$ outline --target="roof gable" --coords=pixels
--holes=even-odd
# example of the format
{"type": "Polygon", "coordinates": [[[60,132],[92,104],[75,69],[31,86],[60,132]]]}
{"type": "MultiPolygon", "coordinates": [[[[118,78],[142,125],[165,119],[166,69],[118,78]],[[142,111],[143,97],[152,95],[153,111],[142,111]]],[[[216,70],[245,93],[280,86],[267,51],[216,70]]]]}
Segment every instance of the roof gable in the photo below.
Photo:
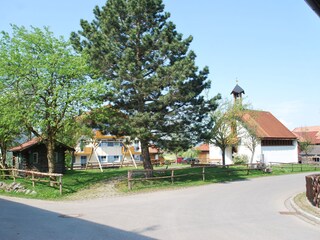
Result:
{"type": "Polygon", "coordinates": [[[263,111],[249,110],[251,111],[246,111],[242,117],[243,120],[247,123],[249,127],[255,131],[257,135],[257,137],[264,139],[296,139],[296,136],[276,118],[269,112],[263,111]]]}

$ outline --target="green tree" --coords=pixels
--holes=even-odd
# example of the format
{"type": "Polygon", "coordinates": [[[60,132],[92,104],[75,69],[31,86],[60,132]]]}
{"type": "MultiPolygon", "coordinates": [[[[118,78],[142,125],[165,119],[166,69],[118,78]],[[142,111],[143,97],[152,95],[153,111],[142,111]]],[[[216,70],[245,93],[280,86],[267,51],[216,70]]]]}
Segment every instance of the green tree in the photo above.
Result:
{"type": "Polygon", "coordinates": [[[237,122],[240,122],[243,109],[244,109],[241,103],[235,103],[233,104],[227,101],[220,104],[218,109],[212,114],[213,127],[209,134],[209,138],[211,143],[216,146],[220,148],[222,152],[222,163],[224,167],[226,165],[225,156],[227,147],[235,147],[238,143],[238,135],[237,122]]]}
{"type": "Polygon", "coordinates": [[[20,114],[17,110],[12,104],[12,100],[8,94],[2,94],[0,97],[0,141],[1,159],[0,168],[6,168],[6,160],[7,150],[11,147],[17,143],[17,141],[23,134],[25,132],[21,125],[21,117],[18,115],[20,114]]]}
{"type": "Polygon", "coordinates": [[[55,171],[55,164],[54,157],[55,143],[59,134],[66,128],[70,127],[73,123],[72,119],[78,114],[79,109],[91,104],[90,98],[92,94],[99,94],[95,90],[93,81],[89,80],[88,75],[89,70],[84,57],[74,52],[70,43],[60,38],[55,38],[48,28],[41,29],[33,27],[29,31],[24,27],[18,27],[13,25],[12,37],[9,33],[2,32],[0,43],[0,77],[4,87],[3,91],[9,93],[12,97],[11,107],[16,109],[20,114],[23,125],[36,136],[41,138],[47,149],[48,166],[50,173],[55,171]]]}
{"type": "Polygon", "coordinates": [[[312,150],[314,146],[313,145],[310,137],[308,133],[309,132],[306,126],[301,128],[301,133],[299,133],[298,142],[301,153],[302,151],[305,155],[305,161],[308,161],[308,155],[312,150]]]}
{"type": "MultiPolygon", "coordinates": [[[[210,83],[207,79],[209,71],[207,67],[199,70],[195,64],[196,54],[188,49],[193,37],[183,38],[182,34],[178,33],[174,24],[169,20],[170,14],[164,11],[164,5],[161,0],[108,0],[105,6],[101,8],[97,6],[94,10],[95,19],[91,23],[81,19],[81,31],[71,34],[71,39],[77,51],[84,52],[90,56],[90,64],[99,71],[99,76],[104,79],[107,89],[113,90],[113,94],[106,94],[105,99],[114,110],[126,116],[113,120],[108,118],[108,124],[111,128],[121,123],[121,133],[140,139],[145,169],[152,169],[148,148],[148,144],[156,144],[160,147],[169,146],[171,141],[176,141],[179,136],[183,135],[183,139],[189,139],[190,145],[194,145],[205,135],[201,134],[211,128],[211,120],[208,113],[217,107],[216,98],[208,100],[202,95],[203,91],[210,88],[210,83]]],[[[118,129],[114,128],[115,134],[118,129]]]]}
{"type": "MultiPolygon", "coordinates": [[[[252,165],[255,151],[260,141],[260,139],[257,134],[257,127],[255,122],[254,121],[248,122],[241,118],[240,121],[241,126],[246,130],[239,134],[242,140],[242,144],[246,147],[248,148],[251,153],[250,160],[250,165],[252,165]]],[[[253,118],[255,117],[254,113],[252,110],[251,114],[253,118]]]]}

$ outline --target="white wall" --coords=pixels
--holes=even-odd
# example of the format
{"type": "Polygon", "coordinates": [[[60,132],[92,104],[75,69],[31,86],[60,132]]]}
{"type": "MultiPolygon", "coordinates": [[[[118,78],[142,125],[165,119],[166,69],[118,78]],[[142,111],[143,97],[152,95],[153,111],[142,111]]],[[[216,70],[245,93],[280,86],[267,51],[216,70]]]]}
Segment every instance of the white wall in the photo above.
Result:
{"type": "MultiPolygon", "coordinates": [[[[293,146],[261,146],[261,142],[259,140],[254,153],[253,159],[253,163],[261,162],[263,161],[266,163],[272,162],[287,163],[291,163],[293,162],[298,163],[298,145],[297,140],[293,140],[293,146]]],[[[250,163],[251,156],[252,154],[248,147],[244,146],[246,142],[250,141],[248,137],[247,131],[243,128],[242,129],[238,129],[240,133],[241,139],[240,144],[238,147],[238,155],[244,155],[248,156],[248,160],[250,163]]],[[[222,152],[220,148],[210,144],[209,147],[209,156],[211,162],[218,162],[222,163],[222,152]]],[[[233,164],[232,159],[231,148],[226,148],[226,164],[233,164]]]]}
{"type": "MultiPolygon", "coordinates": [[[[218,163],[222,164],[222,152],[220,148],[212,144],[209,144],[209,162],[214,163],[218,163]]],[[[229,146],[226,150],[225,157],[226,164],[232,164],[232,160],[231,149],[229,146]]]]}
{"type": "Polygon", "coordinates": [[[290,163],[295,162],[293,163],[298,163],[298,154],[297,141],[294,141],[294,142],[293,146],[263,146],[262,149],[263,154],[265,163],[275,162],[284,163],[290,163]]]}

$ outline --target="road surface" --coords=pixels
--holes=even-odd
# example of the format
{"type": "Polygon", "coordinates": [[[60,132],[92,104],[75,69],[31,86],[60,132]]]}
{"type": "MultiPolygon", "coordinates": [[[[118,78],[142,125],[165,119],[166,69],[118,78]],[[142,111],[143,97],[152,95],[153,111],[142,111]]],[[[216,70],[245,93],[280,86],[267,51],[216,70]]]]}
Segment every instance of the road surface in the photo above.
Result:
{"type": "Polygon", "coordinates": [[[320,240],[320,226],[307,223],[286,207],[285,202],[292,196],[305,190],[305,173],[273,177],[266,177],[229,183],[213,184],[204,186],[139,194],[134,195],[86,200],[58,202],[0,197],[0,239],[22,239],[26,240],[37,239],[75,239],[79,240],[84,239],[110,239],[114,240],[133,239],[181,239],[185,240],[189,239],[198,240],[204,239],[231,240],[287,240],[301,239],[320,240]]]}

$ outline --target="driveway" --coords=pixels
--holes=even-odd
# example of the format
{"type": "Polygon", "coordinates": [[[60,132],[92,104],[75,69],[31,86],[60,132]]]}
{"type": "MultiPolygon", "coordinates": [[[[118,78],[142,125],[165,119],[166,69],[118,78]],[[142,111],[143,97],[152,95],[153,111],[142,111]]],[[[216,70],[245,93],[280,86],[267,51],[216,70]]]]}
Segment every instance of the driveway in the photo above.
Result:
{"type": "Polygon", "coordinates": [[[268,240],[297,239],[320,240],[320,226],[308,223],[299,218],[296,214],[286,208],[285,203],[290,197],[305,190],[305,174],[295,174],[283,176],[258,178],[250,180],[228,183],[215,184],[198,187],[139,194],[128,196],[95,199],[82,201],[68,201],[60,202],[0,197],[0,233],[1,239],[119,239],[203,239],[268,240]]]}

